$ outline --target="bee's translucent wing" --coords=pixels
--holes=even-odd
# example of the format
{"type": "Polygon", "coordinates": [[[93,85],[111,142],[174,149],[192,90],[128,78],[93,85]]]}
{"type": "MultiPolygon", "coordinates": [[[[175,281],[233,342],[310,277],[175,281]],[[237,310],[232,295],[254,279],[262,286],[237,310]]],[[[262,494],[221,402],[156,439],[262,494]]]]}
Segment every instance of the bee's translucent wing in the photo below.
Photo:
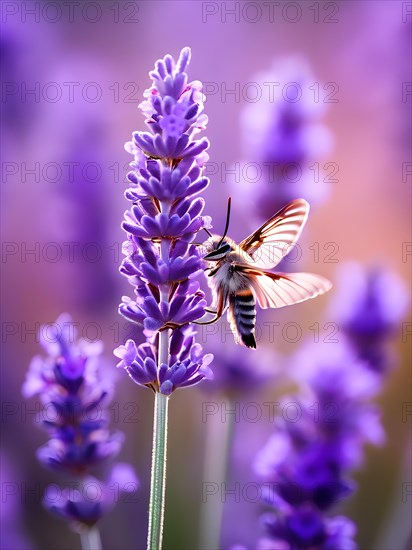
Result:
{"type": "Polygon", "coordinates": [[[281,273],[269,273],[254,269],[245,268],[259,304],[261,308],[278,308],[298,303],[322,294],[328,291],[332,286],[331,282],[327,279],[319,275],[310,273],[295,273],[291,274],[281,273]]]}
{"type": "Polygon", "coordinates": [[[284,207],[251,235],[242,241],[238,246],[253,258],[253,265],[258,268],[269,269],[275,267],[290,250],[290,246],[294,244],[298,239],[300,235],[308,216],[310,205],[303,199],[296,199],[284,207]]]}

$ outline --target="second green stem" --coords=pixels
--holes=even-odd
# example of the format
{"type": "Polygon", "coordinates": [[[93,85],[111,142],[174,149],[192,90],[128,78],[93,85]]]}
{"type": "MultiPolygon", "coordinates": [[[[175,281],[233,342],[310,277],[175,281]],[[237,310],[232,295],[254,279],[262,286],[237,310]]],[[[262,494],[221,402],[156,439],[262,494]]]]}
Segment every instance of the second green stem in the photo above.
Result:
{"type": "Polygon", "coordinates": [[[168,401],[169,397],[156,391],[155,398],[153,436],[152,458],[151,481],[149,512],[149,524],[147,550],[160,550],[162,546],[166,481],[167,430],[168,420],[168,401]]]}

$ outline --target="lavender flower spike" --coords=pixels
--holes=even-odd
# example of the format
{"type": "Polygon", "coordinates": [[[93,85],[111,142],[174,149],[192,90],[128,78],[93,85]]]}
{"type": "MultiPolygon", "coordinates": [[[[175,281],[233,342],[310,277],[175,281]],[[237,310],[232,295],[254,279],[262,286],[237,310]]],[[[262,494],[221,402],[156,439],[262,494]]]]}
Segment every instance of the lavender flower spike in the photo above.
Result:
{"type": "Polygon", "coordinates": [[[379,446],[385,440],[377,409],[368,402],[379,391],[381,381],[353,352],[348,342],[344,339],[332,348],[327,344],[307,344],[300,351],[296,359],[296,378],[303,386],[302,391],[292,399],[285,399],[285,403],[293,401],[298,407],[301,416],[294,422],[280,421],[275,432],[258,456],[255,465],[256,471],[270,486],[265,495],[265,500],[274,509],[263,516],[262,521],[269,536],[258,541],[257,548],[275,548],[293,550],[315,548],[321,550],[353,550],[357,548],[354,538],[356,530],[355,525],[346,517],[329,515],[335,504],[350,495],[354,489],[354,484],[349,475],[353,469],[362,464],[364,444],[369,442],[379,446]]]}
{"type": "Polygon", "coordinates": [[[92,344],[76,339],[76,333],[71,317],[65,314],[59,317],[55,323],[40,328],[40,341],[48,356],[44,358],[37,355],[32,361],[23,388],[23,396],[28,397],[39,395],[44,406],[41,416],[43,425],[50,434],[49,442],[38,450],[37,456],[44,466],[76,477],[76,490],[67,489],[57,494],[55,485],[48,487],[44,499],[44,506],[53,513],[70,521],[73,529],[81,534],[83,547],[99,549],[100,545],[99,533],[95,525],[99,519],[113,507],[115,502],[111,488],[116,482],[120,492],[129,492],[137,490],[138,480],[131,465],[120,463],[114,464],[110,478],[105,484],[91,477],[91,469],[119,453],[124,435],[120,432],[110,432],[108,428],[109,418],[108,407],[113,393],[112,382],[99,373],[100,356],[102,348],[100,341],[92,344]],[[88,482],[101,487],[98,498],[89,499],[87,489],[88,482]]]}
{"type": "Polygon", "coordinates": [[[138,106],[145,116],[149,132],[133,132],[133,140],[124,146],[134,157],[128,177],[132,185],[124,195],[133,204],[126,213],[122,227],[127,232],[127,240],[124,244],[125,257],[120,269],[134,288],[135,300],[124,297],[119,309],[121,316],[144,327],[146,342],[138,346],[130,339],[114,352],[121,360],[117,366],[124,368],[135,383],[151,388],[155,393],[155,405],[149,522],[148,548],[159,550],[162,543],[165,490],[168,398],[176,389],[193,385],[213,375],[208,366],[212,359],[210,355],[203,356],[202,347],[194,342],[194,331],[188,324],[203,316],[206,303],[203,293],[194,278],[202,268],[201,259],[193,243],[198,232],[210,226],[210,220],[203,215],[204,200],[197,196],[208,186],[208,179],[202,176],[202,167],[208,158],[206,151],[210,144],[206,138],[196,139],[197,134],[206,127],[207,117],[202,113],[204,99],[201,82],[188,82],[186,71],[191,55],[190,48],[183,48],[177,62],[169,55],[157,61],[151,74],[152,86],[144,92],[145,100],[138,106]]]}
{"type": "Polygon", "coordinates": [[[123,227],[127,234],[124,250],[125,256],[120,269],[134,287],[136,296],[135,301],[125,296],[118,311],[127,319],[143,326],[148,342],[137,347],[131,339],[116,350],[115,355],[122,359],[117,366],[125,368],[135,382],[167,395],[178,388],[189,386],[213,375],[209,368],[210,356],[202,357],[201,347],[196,343],[196,351],[191,351],[194,345],[193,330],[183,326],[203,316],[206,302],[197,282],[192,278],[201,271],[201,259],[192,243],[197,232],[210,225],[209,218],[202,216],[205,201],[197,195],[206,188],[209,182],[201,173],[201,167],[207,160],[206,150],[210,144],[206,138],[196,140],[194,136],[206,126],[207,118],[203,113],[203,98],[200,81],[189,83],[185,71],[190,59],[190,49],[184,47],[176,64],[170,55],[156,62],[155,70],[150,73],[153,84],[143,95],[147,98],[138,106],[145,115],[150,132],[134,132],[133,141],[126,144],[126,149],[136,158],[131,164],[133,171],[127,174],[132,186],[126,191],[126,198],[133,203],[130,210],[126,212],[123,227]],[[159,357],[160,339],[165,341],[164,357],[159,357]],[[169,334],[169,328],[174,331],[173,337],[166,340],[161,337],[169,334]]]}
{"type": "Polygon", "coordinates": [[[38,458],[47,467],[78,475],[87,472],[92,466],[97,465],[108,458],[113,457],[119,452],[123,441],[123,434],[119,432],[109,433],[108,428],[108,414],[107,410],[113,391],[112,384],[104,378],[99,378],[98,367],[98,359],[102,349],[101,343],[88,344],[84,341],[75,341],[75,333],[71,319],[68,315],[62,315],[51,325],[42,327],[40,331],[41,342],[48,355],[47,359],[37,356],[33,359],[23,387],[23,394],[28,398],[38,393],[45,407],[54,412],[44,416],[43,424],[50,434],[50,441],[38,450],[38,458]]]}

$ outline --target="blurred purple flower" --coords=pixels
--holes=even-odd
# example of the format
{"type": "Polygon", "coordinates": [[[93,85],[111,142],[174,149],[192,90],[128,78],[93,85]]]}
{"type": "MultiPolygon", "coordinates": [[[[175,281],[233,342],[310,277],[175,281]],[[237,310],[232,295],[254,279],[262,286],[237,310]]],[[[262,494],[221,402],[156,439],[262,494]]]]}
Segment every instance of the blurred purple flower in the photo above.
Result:
{"type": "MultiPolygon", "coordinates": [[[[56,486],[52,485],[47,488],[43,502],[45,507],[54,514],[67,520],[72,524],[72,528],[80,532],[85,526],[90,527],[96,524],[101,517],[111,511],[118,501],[121,494],[126,493],[135,493],[140,485],[132,467],[128,464],[117,463],[113,468],[108,480],[104,483],[90,476],[83,479],[81,483],[75,483],[73,488],[66,488],[62,491],[56,490],[56,486]]],[[[129,502],[132,497],[128,496],[129,502]]]]}
{"type": "Polygon", "coordinates": [[[314,204],[324,200],[329,191],[328,185],[324,180],[323,170],[319,162],[332,148],[332,136],[321,120],[326,110],[321,83],[317,81],[307,63],[301,58],[287,58],[279,63],[275,63],[270,71],[255,75],[252,81],[258,83],[265,96],[262,100],[248,105],[244,111],[242,120],[244,149],[246,153],[245,165],[251,163],[257,166],[258,180],[231,182],[237,193],[241,187],[242,194],[254,204],[255,216],[261,221],[266,220],[291,200],[302,197],[314,204]]]}
{"type": "Polygon", "coordinates": [[[106,381],[100,381],[100,385],[96,385],[98,373],[98,363],[102,348],[101,342],[90,343],[83,340],[76,341],[76,331],[70,316],[63,313],[53,324],[41,326],[39,333],[39,340],[48,357],[35,356],[30,365],[22,390],[25,397],[31,397],[37,394],[43,402],[48,404],[53,399],[61,399],[64,394],[74,397],[79,391],[88,396],[89,403],[98,400],[100,396],[111,393],[111,385],[106,381]]]}
{"type": "Polygon", "coordinates": [[[354,489],[354,484],[347,475],[363,462],[363,449],[366,441],[378,445],[383,443],[384,437],[377,409],[367,401],[380,390],[382,380],[355,356],[348,341],[344,340],[336,344],[306,344],[296,354],[294,375],[302,388],[301,393],[284,401],[285,406],[293,402],[297,412],[296,420],[288,422],[284,419],[278,422],[277,429],[256,459],[255,470],[265,481],[265,501],[275,509],[263,518],[270,537],[260,544],[262,548],[285,548],[289,549],[312,548],[341,550],[356,547],[353,537],[356,529],[348,519],[340,517],[331,518],[325,515],[336,503],[350,495],[354,489]],[[274,541],[272,547],[268,540],[274,541]]]}
{"type": "Polygon", "coordinates": [[[229,396],[238,398],[252,392],[257,391],[270,383],[274,383],[279,377],[279,367],[281,363],[280,359],[273,349],[269,351],[262,347],[257,358],[255,350],[242,347],[234,342],[230,328],[223,321],[219,327],[202,327],[203,341],[207,341],[208,348],[213,354],[213,360],[215,367],[213,380],[202,388],[206,391],[222,392],[229,396]]]}
{"type": "Polygon", "coordinates": [[[410,294],[402,280],[393,272],[385,268],[376,268],[367,270],[357,263],[353,262],[342,266],[338,273],[335,295],[330,307],[330,316],[336,321],[340,328],[350,341],[360,358],[364,359],[374,371],[381,373],[386,372],[393,362],[387,350],[387,341],[400,327],[402,320],[405,316],[410,304],[410,294]]]}
{"type": "Polygon", "coordinates": [[[352,521],[342,516],[331,518],[323,518],[319,511],[308,506],[295,510],[291,510],[289,515],[280,518],[273,515],[268,515],[263,518],[263,522],[272,538],[259,539],[257,547],[258,550],[301,550],[305,549],[330,550],[356,550],[357,546],[353,539],[356,529],[352,521]]]}
{"type": "Polygon", "coordinates": [[[143,93],[146,99],[138,106],[145,115],[150,132],[134,132],[133,141],[126,144],[126,150],[134,156],[133,171],[128,174],[131,185],[124,196],[134,204],[126,213],[123,228],[128,236],[123,248],[125,256],[120,270],[135,288],[136,300],[124,296],[118,312],[127,319],[143,326],[148,343],[137,346],[131,339],[114,352],[121,360],[118,366],[125,368],[132,380],[139,384],[168,395],[179,387],[192,385],[212,376],[209,366],[211,355],[203,356],[201,346],[194,343],[194,331],[184,326],[203,316],[206,302],[198,283],[193,279],[202,269],[202,261],[195,245],[191,244],[198,232],[211,224],[209,218],[202,215],[204,200],[196,196],[208,186],[208,179],[202,176],[202,166],[207,159],[208,139],[195,140],[194,136],[206,126],[207,118],[202,112],[204,99],[199,82],[188,83],[186,68],[190,59],[190,48],[183,48],[177,63],[168,55],[156,62],[155,69],[150,74],[154,85],[143,93]],[[157,333],[171,329],[172,333],[169,343],[169,362],[159,364],[157,333]]]}
{"type": "MultiPolygon", "coordinates": [[[[39,415],[50,436],[49,442],[38,450],[37,456],[41,463],[47,467],[83,477],[88,475],[92,467],[118,454],[124,439],[122,432],[112,432],[108,429],[109,419],[108,409],[113,391],[112,383],[99,375],[99,365],[102,346],[100,342],[91,345],[81,340],[76,341],[76,331],[69,315],[65,314],[59,317],[54,324],[41,326],[40,339],[43,347],[48,354],[47,358],[35,357],[32,362],[23,387],[23,396],[28,397],[38,394],[43,404],[43,409],[39,415]]],[[[50,495],[46,496],[45,503],[48,508],[69,519],[74,519],[87,525],[92,525],[108,509],[106,505],[108,488],[101,489],[101,499],[89,503],[79,491],[69,495],[67,491],[60,494],[59,499],[52,502],[50,495]]],[[[119,477],[127,475],[136,479],[131,466],[117,464],[113,470],[113,475],[119,477]]]]}

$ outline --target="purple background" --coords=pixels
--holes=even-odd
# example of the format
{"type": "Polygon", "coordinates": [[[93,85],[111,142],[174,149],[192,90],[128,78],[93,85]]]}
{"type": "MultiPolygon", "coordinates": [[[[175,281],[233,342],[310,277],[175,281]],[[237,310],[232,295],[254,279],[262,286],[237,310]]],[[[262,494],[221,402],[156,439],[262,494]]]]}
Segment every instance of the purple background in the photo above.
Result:
{"type": "MultiPolygon", "coordinates": [[[[193,48],[189,76],[209,84],[205,110],[209,117],[210,160],[217,170],[205,195],[206,213],[212,215],[217,232],[223,227],[227,196],[232,193],[234,209],[230,233],[240,239],[249,232],[248,204],[241,192],[229,191],[225,170],[248,156],[241,138],[241,114],[250,102],[244,91],[258,72],[268,71],[274,60],[298,54],[309,62],[319,83],[333,82],[338,91],[323,120],[333,134],[335,147],[322,162],[338,164],[337,182],[331,185],[330,198],[314,210],[307,226],[302,265],[305,270],[319,272],[333,280],[338,266],[348,259],[368,265],[381,264],[396,271],[405,281],[410,280],[412,255],[406,256],[404,243],[410,242],[411,175],[402,174],[406,163],[410,162],[410,80],[410,36],[412,16],[410,2],[282,2],[269,8],[267,2],[104,2],[66,3],[2,2],[2,274],[2,401],[2,548],[75,548],[80,543],[61,521],[51,517],[41,507],[39,494],[50,481],[63,481],[37,464],[34,450],[46,440],[46,434],[33,424],[34,401],[24,402],[20,391],[31,356],[40,352],[35,333],[41,324],[54,321],[62,311],[70,312],[84,338],[104,340],[108,367],[114,369],[113,348],[135,333],[116,313],[121,294],[131,293],[127,284],[117,272],[123,235],[119,225],[127,203],[124,199],[126,165],[131,159],[122,147],[134,130],[145,128],[137,106],[149,84],[148,73],[155,60],[167,53],[177,56],[183,45],[193,48]],[[312,243],[338,243],[337,263],[328,263],[322,253],[318,263],[308,248],[312,243]],[[237,95],[223,92],[237,87],[237,95]]],[[[343,510],[358,523],[360,548],[382,548],[384,534],[393,546],[390,532],[401,522],[412,496],[402,497],[410,476],[405,466],[411,419],[402,420],[402,404],[410,400],[410,337],[393,341],[401,365],[392,373],[380,399],[388,441],[384,449],[368,449],[366,467],[356,475],[360,488],[343,510]]],[[[170,439],[165,548],[194,548],[197,541],[206,424],[202,422],[202,403],[221,399],[196,389],[176,392],[171,401],[170,439]]],[[[113,426],[128,435],[120,458],[135,463],[142,483],[137,503],[122,503],[101,523],[104,546],[112,549],[144,548],[151,444],[152,394],[135,386],[120,372],[113,414],[113,426]]],[[[224,525],[224,544],[244,543],[252,547],[260,532],[257,519],[262,507],[228,498],[227,520],[224,525]]],[[[247,481],[250,461],[267,438],[272,426],[266,421],[238,426],[236,444],[237,467],[247,481]]],[[[314,337],[308,326],[325,317],[329,296],[281,314],[282,323],[299,321],[305,338],[314,337]]],[[[279,396],[272,387],[246,399],[255,402],[276,401],[279,396]]],[[[281,339],[277,343],[261,342],[288,355],[299,346],[281,339]]],[[[201,337],[207,351],[207,335],[201,337]]]]}

